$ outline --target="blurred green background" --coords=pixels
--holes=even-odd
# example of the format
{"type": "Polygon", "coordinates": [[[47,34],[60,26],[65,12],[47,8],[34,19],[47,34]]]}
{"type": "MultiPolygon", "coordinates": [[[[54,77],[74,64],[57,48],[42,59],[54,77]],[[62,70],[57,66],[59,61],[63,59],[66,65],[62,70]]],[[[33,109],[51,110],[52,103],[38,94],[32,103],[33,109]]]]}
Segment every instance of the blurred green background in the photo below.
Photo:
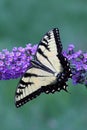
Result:
{"type": "MultiPolygon", "coordinates": [[[[25,47],[26,44],[30,42],[30,43],[34,44],[39,42],[44,33],[45,33],[52,28],[57,27],[60,29],[61,39],[64,49],[66,49],[69,43],[74,43],[77,50],[82,49],[83,51],[87,51],[87,0],[50,0],[46,1],[36,0],[0,0],[0,51],[5,48],[6,48],[11,51],[12,48],[16,46],[18,47],[21,46],[25,47]]],[[[19,78],[14,80],[4,81],[0,81],[0,130],[20,130],[18,129],[25,130],[52,130],[50,129],[57,130],[87,130],[87,91],[85,87],[81,85],[75,86],[72,85],[72,81],[68,81],[69,87],[69,89],[68,89],[71,94],[62,91],[61,93],[50,94],[50,95],[43,94],[38,97],[34,100],[28,103],[24,106],[18,109],[15,107],[14,102],[14,95],[19,78]]]]}

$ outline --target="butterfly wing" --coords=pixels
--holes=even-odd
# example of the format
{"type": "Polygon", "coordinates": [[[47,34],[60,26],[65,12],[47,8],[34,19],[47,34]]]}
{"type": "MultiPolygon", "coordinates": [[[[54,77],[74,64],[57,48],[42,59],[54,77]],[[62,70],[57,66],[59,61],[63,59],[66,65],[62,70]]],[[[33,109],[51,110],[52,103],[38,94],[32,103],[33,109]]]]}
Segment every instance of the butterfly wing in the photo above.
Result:
{"type": "Polygon", "coordinates": [[[54,72],[56,73],[56,72],[58,73],[62,71],[62,67],[58,56],[61,54],[62,49],[62,45],[60,40],[59,31],[57,28],[54,28],[54,29],[45,34],[41,41],[40,42],[38,46],[37,52],[36,53],[36,57],[35,57],[37,61],[38,61],[42,64],[49,68],[54,72]]]}
{"type": "Polygon", "coordinates": [[[38,46],[34,61],[32,61],[33,66],[30,69],[29,68],[21,79],[17,88],[15,96],[15,101],[16,107],[20,107],[21,106],[30,100],[31,100],[37,96],[42,92],[43,92],[47,93],[52,92],[52,93],[56,91],[56,90],[60,91],[62,89],[66,90],[66,82],[70,76],[71,72],[69,64],[67,60],[62,54],[62,47],[59,35],[59,30],[55,28],[44,35],[44,36],[40,42],[38,46]]]}
{"type": "Polygon", "coordinates": [[[36,97],[47,88],[44,87],[51,84],[55,84],[53,83],[56,82],[56,78],[53,74],[39,68],[35,67],[31,67],[31,68],[27,70],[23,77],[21,79],[18,86],[16,91],[15,102],[16,107],[20,107],[21,106],[30,100],[31,100],[36,97]]]}
{"type": "Polygon", "coordinates": [[[59,89],[64,89],[64,86],[66,91],[66,82],[68,79],[69,78],[72,76],[71,72],[70,65],[66,57],[63,56],[62,51],[62,46],[61,42],[58,28],[53,28],[55,29],[51,30],[47,33],[46,33],[40,42],[38,46],[36,54],[35,59],[36,60],[43,66],[47,67],[49,69],[50,67],[50,69],[54,74],[55,75],[57,76],[57,86],[55,87],[60,86],[59,89]]]}

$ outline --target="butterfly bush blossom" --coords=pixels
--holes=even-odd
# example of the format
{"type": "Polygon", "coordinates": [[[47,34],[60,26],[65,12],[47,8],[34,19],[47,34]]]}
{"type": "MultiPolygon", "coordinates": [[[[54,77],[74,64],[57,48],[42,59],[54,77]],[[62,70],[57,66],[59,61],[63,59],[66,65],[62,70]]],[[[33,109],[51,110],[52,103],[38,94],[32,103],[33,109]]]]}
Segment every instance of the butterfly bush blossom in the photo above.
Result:
{"type": "MultiPolygon", "coordinates": [[[[37,49],[37,45],[32,46],[32,44],[27,44],[25,48],[21,47],[14,47],[10,53],[7,49],[3,49],[1,53],[0,51],[0,80],[6,80],[18,78],[24,74],[27,69],[31,66],[31,62],[30,62],[33,58],[35,54],[37,49]]],[[[71,68],[72,74],[72,80],[74,85],[78,83],[83,84],[87,86],[87,53],[80,51],[82,50],[76,51],[75,52],[75,48],[73,44],[71,44],[69,45],[67,50],[63,51],[63,55],[69,60],[71,68]]]]}
{"type": "Polygon", "coordinates": [[[63,51],[63,55],[69,60],[71,68],[72,74],[72,80],[74,85],[79,84],[77,83],[84,84],[86,87],[87,85],[87,52],[82,52],[82,50],[76,51],[75,50],[75,46],[72,44],[71,43],[68,47],[67,51],[63,51]]]}
{"type": "Polygon", "coordinates": [[[0,80],[5,80],[17,78],[23,75],[24,73],[28,68],[29,66],[30,68],[31,64],[30,62],[33,57],[35,54],[37,47],[37,45],[32,46],[31,44],[27,44],[25,48],[21,47],[14,47],[12,50],[12,52],[10,52],[6,49],[3,49],[1,53],[0,51],[0,80]]]}

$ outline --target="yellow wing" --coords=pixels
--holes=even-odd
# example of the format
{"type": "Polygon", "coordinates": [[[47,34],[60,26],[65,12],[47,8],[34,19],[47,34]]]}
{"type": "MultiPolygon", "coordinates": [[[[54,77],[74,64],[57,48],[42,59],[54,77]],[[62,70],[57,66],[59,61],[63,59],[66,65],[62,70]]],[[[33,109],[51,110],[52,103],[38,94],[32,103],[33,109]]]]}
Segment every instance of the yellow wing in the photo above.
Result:
{"type": "Polygon", "coordinates": [[[41,41],[40,42],[38,46],[34,61],[32,61],[33,66],[30,69],[29,68],[21,79],[17,88],[15,96],[15,103],[16,107],[20,107],[21,106],[30,100],[31,100],[36,97],[42,92],[48,93],[50,92],[52,93],[58,90],[59,91],[63,89],[66,91],[66,82],[70,76],[71,74],[70,66],[67,60],[62,54],[62,46],[59,35],[59,30],[56,28],[54,28],[54,29],[45,34],[41,41]]]}
{"type": "MultiPolygon", "coordinates": [[[[56,80],[55,74],[54,76],[53,74],[43,70],[39,68],[31,67],[33,68],[31,68],[28,70],[27,71],[21,79],[18,86],[16,91],[15,102],[16,106],[19,107],[24,104],[28,101],[31,100],[37,96],[42,92],[44,92],[44,90],[47,90],[47,88],[45,88],[46,86],[52,84],[50,85],[55,84],[56,80]]],[[[49,90],[49,87],[48,89],[49,90]]]]}
{"type": "Polygon", "coordinates": [[[49,68],[54,72],[56,73],[60,73],[62,70],[63,69],[61,64],[60,61],[59,57],[61,53],[62,49],[62,46],[59,35],[59,30],[56,28],[54,28],[54,29],[45,34],[41,41],[40,42],[38,46],[38,48],[36,54],[36,60],[37,60],[44,65],[49,68]]]}

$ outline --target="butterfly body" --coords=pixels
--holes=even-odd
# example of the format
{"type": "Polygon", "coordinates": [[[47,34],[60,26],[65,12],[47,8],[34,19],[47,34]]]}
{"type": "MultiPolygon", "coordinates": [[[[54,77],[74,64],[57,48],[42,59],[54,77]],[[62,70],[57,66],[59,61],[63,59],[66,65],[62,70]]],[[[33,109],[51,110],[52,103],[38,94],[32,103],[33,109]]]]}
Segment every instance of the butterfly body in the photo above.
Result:
{"type": "Polygon", "coordinates": [[[27,70],[21,79],[19,83],[16,91],[15,100],[16,107],[20,107],[21,106],[27,102],[35,98],[43,92],[47,94],[49,93],[53,93],[57,91],[63,90],[67,91],[66,89],[67,85],[66,83],[68,79],[69,77],[70,79],[71,73],[70,66],[67,60],[62,54],[62,46],[59,35],[59,30],[56,28],[54,28],[54,29],[45,34],[41,41],[40,42],[37,48],[37,50],[36,54],[34,58],[35,59],[31,61],[32,66],[27,70]]]}

